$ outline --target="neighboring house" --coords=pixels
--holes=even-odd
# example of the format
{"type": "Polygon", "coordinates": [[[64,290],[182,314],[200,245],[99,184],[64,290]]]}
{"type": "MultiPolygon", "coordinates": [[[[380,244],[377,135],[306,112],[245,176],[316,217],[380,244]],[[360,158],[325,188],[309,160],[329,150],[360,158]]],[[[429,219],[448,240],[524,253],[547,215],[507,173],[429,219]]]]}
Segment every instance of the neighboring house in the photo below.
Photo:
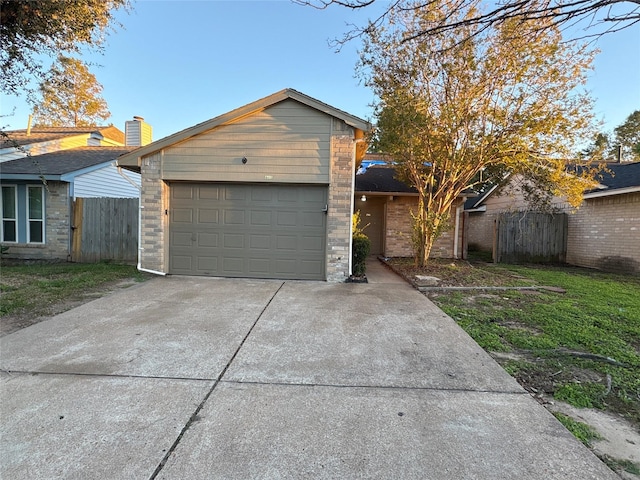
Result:
{"type": "Polygon", "coordinates": [[[117,165],[142,174],[140,268],[157,273],[193,275],[345,281],[351,273],[351,224],[354,172],[357,157],[365,152],[364,134],[371,128],[367,122],[292,89],[286,89],[150,144],[119,158],[117,165]]]}
{"type": "MultiPolygon", "coordinates": [[[[360,211],[361,225],[371,242],[370,254],[388,257],[413,257],[411,212],[417,209],[418,194],[415,189],[395,178],[395,170],[393,166],[384,162],[384,157],[377,155],[367,154],[362,162],[362,166],[356,174],[354,211],[360,211]]],[[[466,257],[463,241],[463,203],[465,199],[464,194],[451,209],[451,228],[446,231],[437,239],[431,252],[431,258],[462,258],[466,257]]]]}
{"type": "Polygon", "coordinates": [[[125,146],[125,133],[113,126],[105,127],[58,127],[32,128],[2,132],[3,134],[0,138],[0,163],[30,155],[37,155],[79,147],[92,146],[125,146]]]}
{"type": "MultiPolygon", "coordinates": [[[[557,209],[568,214],[567,249],[566,262],[573,265],[610,270],[640,272],[640,162],[611,164],[607,166],[608,172],[603,172],[597,179],[600,183],[599,188],[586,192],[583,196],[584,200],[577,210],[573,209],[561,199],[554,199],[554,204],[557,209]]],[[[467,219],[466,235],[468,247],[480,250],[491,251],[493,247],[494,221],[499,213],[524,210],[528,207],[518,187],[518,178],[510,178],[506,185],[496,186],[480,196],[466,201],[465,208],[467,219]]]]}
{"type": "Polygon", "coordinates": [[[0,207],[2,214],[2,224],[0,231],[2,246],[9,247],[7,255],[13,258],[42,259],[59,259],[68,260],[71,252],[72,227],[71,223],[73,200],[78,197],[139,197],[139,176],[129,172],[123,177],[115,167],[116,157],[137,147],[103,147],[79,147],[11,160],[0,163],[0,181],[2,192],[0,207]]]}

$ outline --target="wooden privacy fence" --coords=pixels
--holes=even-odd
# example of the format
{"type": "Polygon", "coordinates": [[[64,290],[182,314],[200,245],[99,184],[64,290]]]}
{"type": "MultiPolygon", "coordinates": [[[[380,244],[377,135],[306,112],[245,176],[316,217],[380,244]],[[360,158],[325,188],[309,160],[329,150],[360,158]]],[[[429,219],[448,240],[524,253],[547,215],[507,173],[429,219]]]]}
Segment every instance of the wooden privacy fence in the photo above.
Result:
{"type": "Polygon", "coordinates": [[[494,261],[505,263],[564,263],[566,258],[567,242],[567,214],[563,213],[552,214],[529,212],[516,212],[497,215],[494,236],[494,261]]]}
{"type": "Polygon", "coordinates": [[[138,236],[138,210],[139,202],[137,198],[77,198],[74,202],[73,210],[72,261],[89,263],[103,261],[112,261],[126,263],[133,263],[137,262],[138,236]]]}

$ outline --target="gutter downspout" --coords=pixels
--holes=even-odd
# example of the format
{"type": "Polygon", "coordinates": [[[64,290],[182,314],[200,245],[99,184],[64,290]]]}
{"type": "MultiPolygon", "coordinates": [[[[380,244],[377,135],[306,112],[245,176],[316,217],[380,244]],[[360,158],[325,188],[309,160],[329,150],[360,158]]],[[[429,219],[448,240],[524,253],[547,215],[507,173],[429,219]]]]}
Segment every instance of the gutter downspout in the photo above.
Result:
{"type": "MultiPolygon", "coordinates": [[[[142,227],[142,216],[141,212],[143,207],[141,204],[141,196],[140,194],[139,199],[138,232],[138,255],[137,270],[143,272],[149,273],[162,276],[166,276],[166,273],[158,271],[142,268],[141,263],[141,257],[143,249],[141,245],[142,227]]],[[[141,195],[141,187],[136,184],[127,176],[122,172],[122,167],[117,165],[117,162],[115,165],[119,174],[126,180],[139,190],[141,195]]]]}

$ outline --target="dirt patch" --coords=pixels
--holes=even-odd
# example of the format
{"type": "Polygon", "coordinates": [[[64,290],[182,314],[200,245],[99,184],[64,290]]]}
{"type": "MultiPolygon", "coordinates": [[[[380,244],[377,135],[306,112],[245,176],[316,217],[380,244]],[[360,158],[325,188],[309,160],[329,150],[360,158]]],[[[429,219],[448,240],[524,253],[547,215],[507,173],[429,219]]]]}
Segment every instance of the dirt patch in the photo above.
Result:
{"type": "Polygon", "coordinates": [[[133,278],[127,278],[103,284],[96,288],[87,290],[79,296],[51,304],[47,306],[47,314],[35,316],[29,312],[17,313],[5,315],[0,318],[0,337],[8,335],[22,329],[46,320],[56,315],[72,309],[81,305],[110,294],[121,289],[140,283],[133,278]]]}

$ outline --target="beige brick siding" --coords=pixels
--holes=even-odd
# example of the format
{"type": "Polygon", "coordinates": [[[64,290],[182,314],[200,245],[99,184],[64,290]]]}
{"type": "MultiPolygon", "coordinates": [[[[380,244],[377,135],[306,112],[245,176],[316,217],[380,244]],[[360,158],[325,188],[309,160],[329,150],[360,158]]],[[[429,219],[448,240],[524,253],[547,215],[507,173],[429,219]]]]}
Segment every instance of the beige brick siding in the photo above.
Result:
{"type": "Polygon", "coordinates": [[[469,250],[492,251],[493,247],[494,223],[496,215],[480,212],[471,212],[466,214],[467,236],[467,243],[469,250]]]}
{"type": "Polygon", "coordinates": [[[167,199],[168,187],[161,179],[161,152],[143,158],[141,169],[141,230],[140,255],[142,267],[146,269],[161,272],[167,272],[165,260],[165,229],[167,228],[165,210],[168,203],[167,199]]]}
{"type": "MultiPolygon", "coordinates": [[[[411,211],[417,211],[417,196],[394,196],[392,200],[387,201],[386,207],[385,256],[390,257],[413,257],[412,234],[412,220],[411,211]]],[[[451,211],[450,226],[436,241],[431,252],[430,258],[454,258],[454,251],[455,217],[456,207],[454,206],[451,211]]],[[[457,254],[458,258],[462,258],[463,225],[461,220],[459,227],[458,250],[457,254]]]]}
{"type": "Polygon", "coordinates": [[[5,243],[1,245],[10,247],[5,257],[20,259],[37,259],[68,260],[70,253],[71,227],[70,223],[71,209],[71,201],[69,197],[69,184],[64,182],[49,181],[45,190],[45,244],[5,243]]]}
{"type": "Polygon", "coordinates": [[[582,266],[611,270],[626,271],[640,273],[640,192],[628,194],[586,199],[576,212],[569,215],[568,224],[568,240],[567,263],[582,266]]]}
{"type": "Polygon", "coordinates": [[[353,195],[353,180],[354,176],[355,148],[354,134],[353,130],[341,121],[334,119],[331,141],[331,156],[330,181],[328,199],[326,262],[326,280],[332,282],[343,282],[350,276],[350,254],[351,218],[353,195]]]}

